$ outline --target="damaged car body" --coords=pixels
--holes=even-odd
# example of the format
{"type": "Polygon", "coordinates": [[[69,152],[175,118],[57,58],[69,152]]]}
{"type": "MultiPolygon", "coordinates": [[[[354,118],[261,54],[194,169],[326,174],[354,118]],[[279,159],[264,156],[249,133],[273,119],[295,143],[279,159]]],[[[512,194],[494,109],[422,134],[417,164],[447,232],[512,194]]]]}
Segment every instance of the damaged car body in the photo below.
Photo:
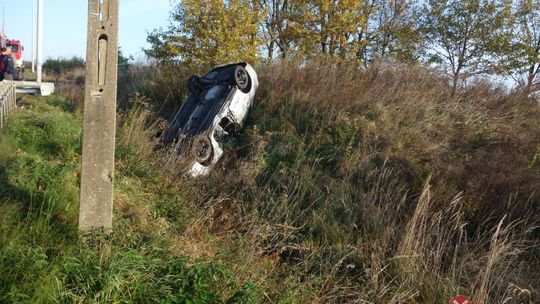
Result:
{"type": "Polygon", "coordinates": [[[258,85],[257,75],[253,67],[244,62],[216,67],[202,77],[194,75],[188,79],[189,93],[186,101],[170,122],[167,128],[163,133],[161,139],[162,143],[166,145],[175,145],[175,150],[178,158],[188,161],[193,161],[189,166],[187,174],[193,177],[208,174],[213,166],[220,160],[223,154],[223,144],[230,136],[241,131],[253,102],[254,95],[258,85]]]}

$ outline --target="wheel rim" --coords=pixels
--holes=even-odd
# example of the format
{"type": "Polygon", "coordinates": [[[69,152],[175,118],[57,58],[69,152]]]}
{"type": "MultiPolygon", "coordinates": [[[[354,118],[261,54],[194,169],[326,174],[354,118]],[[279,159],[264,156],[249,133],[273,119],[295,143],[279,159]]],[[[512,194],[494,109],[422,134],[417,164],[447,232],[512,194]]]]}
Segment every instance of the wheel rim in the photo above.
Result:
{"type": "Polygon", "coordinates": [[[243,69],[237,69],[236,74],[236,78],[238,85],[242,87],[246,87],[248,83],[248,77],[246,71],[243,69]]]}
{"type": "Polygon", "coordinates": [[[210,148],[208,144],[204,141],[201,141],[197,143],[196,154],[198,158],[205,158],[205,157],[208,153],[210,148]]]}
{"type": "Polygon", "coordinates": [[[194,142],[194,146],[193,151],[195,155],[196,160],[201,163],[205,163],[209,161],[210,156],[212,152],[212,147],[210,141],[204,138],[199,138],[194,142]]]}

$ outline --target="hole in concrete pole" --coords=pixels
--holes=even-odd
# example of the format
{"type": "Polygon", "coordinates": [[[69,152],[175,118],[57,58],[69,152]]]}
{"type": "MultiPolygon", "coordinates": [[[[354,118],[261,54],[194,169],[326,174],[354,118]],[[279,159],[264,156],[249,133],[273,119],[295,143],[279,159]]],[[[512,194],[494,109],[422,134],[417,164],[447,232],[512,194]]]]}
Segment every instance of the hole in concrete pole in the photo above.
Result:
{"type": "Polygon", "coordinates": [[[107,36],[102,34],[99,38],[98,43],[98,85],[105,85],[106,77],[107,52],[108,40],[107,36]]]}

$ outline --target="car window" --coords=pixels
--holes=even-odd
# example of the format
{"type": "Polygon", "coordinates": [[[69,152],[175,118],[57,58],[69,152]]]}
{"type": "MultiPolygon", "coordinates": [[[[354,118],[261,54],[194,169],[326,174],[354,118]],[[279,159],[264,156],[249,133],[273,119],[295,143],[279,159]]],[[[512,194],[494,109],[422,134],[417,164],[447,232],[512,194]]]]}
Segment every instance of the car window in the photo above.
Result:
{"type": "Polygon", "coordinates": [[[217,85],[208,90],[205,95],[204,98],[205,101],[210,101],[220,97],[225,87],[221,85],[217,85]]]}

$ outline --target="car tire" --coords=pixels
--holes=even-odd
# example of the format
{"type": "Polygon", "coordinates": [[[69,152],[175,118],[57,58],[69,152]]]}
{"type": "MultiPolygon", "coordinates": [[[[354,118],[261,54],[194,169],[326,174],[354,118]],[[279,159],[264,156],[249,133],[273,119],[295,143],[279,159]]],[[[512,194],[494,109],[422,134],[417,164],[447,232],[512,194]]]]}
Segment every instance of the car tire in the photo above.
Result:
{"type": "Polygon", "coordinates": [[[206,166],[210,164],[212,160],[213,156],[213,148],[211,140],[207,136],[201,135],[195,138],[192,143],[192,153],[196,161],[202,165],[206,166]]]}
{"type": "Polygon", "coordinates": [[[245,68],[239,65],[235,67],[234,76],[234,80],[236,85],[242,92],[247,93],[250,91],[251,87],[251,79],[249,74],[245,68]]]}

